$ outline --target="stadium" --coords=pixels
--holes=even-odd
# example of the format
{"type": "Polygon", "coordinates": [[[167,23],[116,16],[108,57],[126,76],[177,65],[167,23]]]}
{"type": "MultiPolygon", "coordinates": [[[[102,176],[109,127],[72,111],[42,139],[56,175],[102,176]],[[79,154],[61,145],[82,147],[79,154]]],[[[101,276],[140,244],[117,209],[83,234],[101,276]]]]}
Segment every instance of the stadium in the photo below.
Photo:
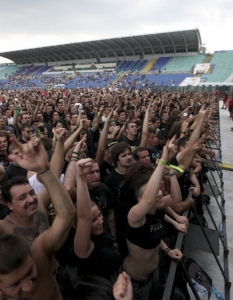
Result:
{"type": "MultiPolygon", "coordinates": [[[[124,149],[131,158],[132,165],[140,159],[136,149],[148,152],[147,161],[141,161],[148,163],[146,172],[156,172],[158,165],[168,171],[165,175],[165,192],[175,197],[187,200],[187,207],[172,214],[169,226],[176,228],[174,236],[165,236],[166,247],[160,248],[161,272],[158,297],[152,299],[166,300],[175,299],[202,299],[214,299],[215,295],[219,299],[230,299],[231,258],[228,245],[227,234],[230,226],[226,222],[227,213],[231,217],[231,206],[232,192],[231,184],[232,159],[231,146],[226,150],[224,145],[228,143],[230,125],[233,119],[233,82],[233,51],[216,51],[211,53],[202,42],[200,29],[196,29],[126,36],[4,52],[0,56],[13,62],[0,64],[0,108],[1,112],[0,137],[9,146],[3,152],[0,148],[0,162],[6,173],[12,164],[8,158],[11,153],[12,162],[18,162],[20,168],[20,159],[13,158],[14,139],[18,139],[22,144],[30,144],[36,138],[43,142],[52,167],[58,177],[64,175],[71,164],[73,168],[65,185],[70,198],[75,197],[78,175],[74,168],[81,158],[91,158],[93,164],[104,168],[105,179],[115,171],[114,184],[92,180],[106,186],[109,191],[106,195],[112,197],[112,203],[98,203],[100,194],[88,186],[91,201],[99,211],[98,219],[102,211],[107,223],[110,213],[120,216],[119,193],[123,183],[133,177],[125,166],[116,174],[122,151],[114,161],[109,148],[123,144],[127,144],[124,149]],[[208,274],[210,278],[199,267],[194,275],[187,273],[185,261],[178,263],[179,258],[168,255],[174,250],[196,260],[208,274]],[[186,163],[192,158],[188,167],[177,160],[177,165],[171,164],[172,155],[166,163],[161,156],[167,151],[166,144],[175,151],[189,149],[183,159],[186,163]],[[185,187],[187,194],[184,198],[179,192],[180,186],[171,183],[177,173],[184,173],[188,183],[185,187]],[[204,275],[204,294],[194,288],[191,280],[195,279],[200,285],[204,275]],[[151,133],[156,143],[151,146],[148,141],[151,133]],[[178,280],[185,277],[185,288],[178,280]],[[168,127],[164,115],[172,121],[168,127]],[[190,285],[192,290],[187,294],[186,285],[190,285]],[[195,170],[191,182],[190,168],[195,170]],[[64,140],[58,133],[64,130],[64,140]],[[182,138],[184,144],[178,145],[182,138]],[[130,128],[128,124],[133,124],[134,128],[130,128]],[[199,193],[194,189],[199,186],[199,193]],[[176,142],[170,146],[171,140],[176,142]],[[191,147],[187,146],[191,139],[191,147]]],[[[62,251],[56,248],[56,258],[74,282],[81,278],[81,289],[83,293],[93,289],[97,295],[106,282],[92,278],[93,285],[83,280],[87,274],[78,273],[79,269],[86,270],[78,265],[73,266],[69,256],[74,247],[67,243],[62,251]]],[[[61,281],[54,289],[60,288],[64,300],[76,299],[61,281]]],[[[35,173],[29,184],[35,184],[36,194],[42,186],[35,173]]],[[[138,276],[133,284],[147,284],[154,276],[154,270],[145,280],[138,280],[138,276]]],[[[49,216],[52,220],[51,225],[56,215],[50,202],[49,216]]],[[[117,253],[114,228],[112,232],[114,254],[117,253]]],[[[95,271],[95,262],[91,261],[86,269],[95,271]]],[[[40,176],[49,171],[48,165],[41,171],[36,173],[40,176]]],[[[138,195],[141,185],[127,196],[138,195]]],[[[104,266],[102,271],[112,266],[109,260],[104,266]]],[[[140,243],[138,247],[149,252],[152,248],[143,248],[140,243]]],[[[82,258],[89,259],[85,252],[82,258]]],[[[90,238],[86,235],[82,242],[90,238]]],[[[112,228],[105,224],[110,232],[112,228]]],[[[102,173],[102,168],[95,173],[102,173]]],[[[155,230],[152,224],[150,230],[155,230]]],[[[112,298],[102,296],[107,300],[112,298]]]]}
{"type": "Polygon", "coordinates": [[[22,89],[32,86],[42,89],[53,87],[60,83],[64,88],[91,87],[119,86],[124,87],[130,84],[137,88],[142,87],[148,87],[161,90],[175,90],[178,86],[180,90],[191,89],[199,92],[205,90],[219,89],[221,96],[227,89],[231,94],[233,81],[233,51],[216,51],[211,55],[202,43],[200,31],[197,29],[180,31],[107,39],[30,49],[0,53],[1,56],[15,62],[0,66],[0,80],[2,87],[9,86],[13,89],[22,89]],[[14,77],[14,85],[10,84],[9,77],[14,77]],[[18,78],[25,79],[18,82],[18,78]],[[81,81],[77,78],[81,75],[81,81]]]}

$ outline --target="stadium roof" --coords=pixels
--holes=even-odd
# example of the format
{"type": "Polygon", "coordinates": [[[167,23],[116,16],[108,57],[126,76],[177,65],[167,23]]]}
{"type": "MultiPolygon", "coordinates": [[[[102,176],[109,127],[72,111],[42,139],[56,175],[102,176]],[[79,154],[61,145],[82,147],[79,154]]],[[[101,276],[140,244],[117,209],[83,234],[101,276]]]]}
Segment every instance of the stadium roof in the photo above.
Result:
{"type": "Polygon", "coordinates": [[[97,59],[98,62],[103,58],[113,61],[121,57],[142,55],[140,56],[142,57],[146,55],[167,54],[198,52],[201,46],[201,38],[199,29],[192,29],[194,30],[189,30],[141,35],[115,38],[98,40],[60,45],[13,51],[0,53],[0,56],[11,60],[17,64],[26,64],[41,63],[65,61],[69,61],[89,59],[97,59]]]}

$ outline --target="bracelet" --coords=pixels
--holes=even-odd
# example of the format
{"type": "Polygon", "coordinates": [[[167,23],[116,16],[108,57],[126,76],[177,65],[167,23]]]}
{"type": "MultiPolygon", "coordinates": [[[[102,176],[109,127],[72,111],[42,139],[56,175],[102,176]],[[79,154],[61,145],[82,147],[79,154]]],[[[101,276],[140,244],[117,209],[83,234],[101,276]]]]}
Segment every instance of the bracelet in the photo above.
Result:
{"type": "Polygon", "coordinates": [[[170,247],[167,247],[164,251],[167,255],[170,250],[171,250],[170,247]]]}
{"type": "Polygon", "coordinates": [[[39,173],[37,173],[37,175],[41,175],[48,171],[50,168],[50,164],[45,170],[39,173]]]}
{"type": "Polygon", "coordinates": [[[80,153],[76,151],[73,151],[74,154],[80,155],[80,153]]]}
{"type": "Polygon", "coordinates": [[[181,173],[184,173],[184,170],[181,168],[177,166],[170,164],[169,163],[169,167],[176,170],[181,173]]]}
{"type": "Polygon", "coordinates": [[[166,162],[161,159],[159,161],[162,165],[166,166],[168,164],[166,162]]]}
{"type": "Polygon", "coordinates": [[[166,175],[171,177],[171,176],[175,175],[175,172],[171,173],[166,174],[166,175]]]}
{"type": "Polygon", "coordinates": [[[77,157],[71,156],[70,162],[71,161],[75,161],[76,163],[79,159],[77,157]]]}

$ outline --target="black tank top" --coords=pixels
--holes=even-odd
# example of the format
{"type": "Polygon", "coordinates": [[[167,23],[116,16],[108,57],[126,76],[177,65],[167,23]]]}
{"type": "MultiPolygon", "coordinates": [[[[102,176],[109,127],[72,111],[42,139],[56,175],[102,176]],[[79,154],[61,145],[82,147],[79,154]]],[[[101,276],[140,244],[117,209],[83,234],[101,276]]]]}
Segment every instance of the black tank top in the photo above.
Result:
{"type": "Polygon", "coordinates": [[[136,245],[144,249],[152,249],[156,247],[160,244],[161,240],[165,235],[165,231],[162,220],[164,216],[158,208],[156,212],[154,215],[148,214],[146,216],[146,221],[144,225],[140,227],[134,228],[130,226],[127,218],[126,231],[126,237],[131,243],[136,245]]]}

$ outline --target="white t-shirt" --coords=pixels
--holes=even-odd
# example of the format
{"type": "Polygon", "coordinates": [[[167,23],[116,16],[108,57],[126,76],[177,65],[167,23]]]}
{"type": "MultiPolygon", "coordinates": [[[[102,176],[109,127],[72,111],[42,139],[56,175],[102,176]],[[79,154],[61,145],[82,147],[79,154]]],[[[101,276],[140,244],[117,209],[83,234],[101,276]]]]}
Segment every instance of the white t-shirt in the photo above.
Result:
{"type": "MultiPolygon", "coordinates": [[[[42,189],[44,186],[43,184],[38,181],[36,175],[38,174],[35,174],[33,175],[28,179],[31,186],[34,190],[37,195],[38,195],[38,194],[42,189]]],[[[64,179],[64,175],[63,173],[60,177],[60,180],[63,184],[64,179]]]]}

